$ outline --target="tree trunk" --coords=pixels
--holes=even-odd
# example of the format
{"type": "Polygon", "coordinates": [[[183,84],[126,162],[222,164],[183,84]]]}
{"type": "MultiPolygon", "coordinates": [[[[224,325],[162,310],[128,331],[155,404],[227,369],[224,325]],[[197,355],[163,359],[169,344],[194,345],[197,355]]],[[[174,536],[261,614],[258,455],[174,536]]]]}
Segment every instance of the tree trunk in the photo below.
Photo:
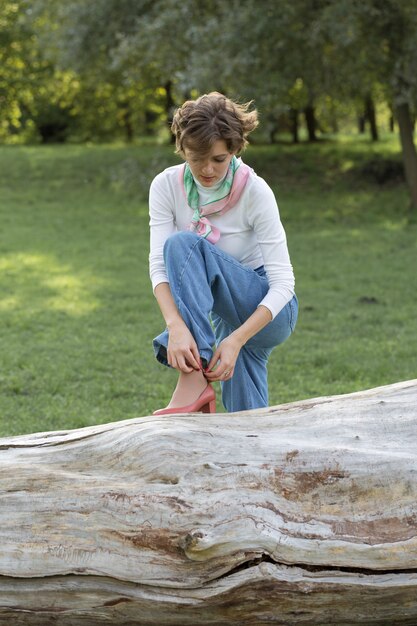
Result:
{"type": "Polygon", "coordinates": [[[276,136],[279,130],[279,124],[277,120],[273,118],[270,119],[269,130],[269,143],[271,144],[275,144],[276,142],[276,136]]]}
{"type": "MultiPolygon", "coordinates": [[[[166,94],[166,98],[165,105],[168,125],[170,129],[173,120],[175,109],[175,102],[172,94],[173,86],[172,81],[167,81],[164,86],[166,94]]],[[[175,136],[171,133],[170,139],[170,143],[173,144],[175,143],[175,136]]]]}
{"type": "Polygon", "coordinates": [[[365,115],[358,114],[358,119],[357,117],[358,125],[358,130],[359,134],[363,134],[365,133],[366,125],[365,115]]]}
{"type": "Polygon", "coordinates": [[[394,133],[395,131],[395,120],[393,115],[391,114],[389,118],[389,131],[390,133],[394,133]]]}
{"type": "Polygon", "coordinates": [[[413,126],[408,103],[403,103],[396,106],[396,116],[399,128],[406,179],[409,188],[410,196],[410,210],[414,221],[417,219],[417,155],[413,137],[413,126]]]}
{"type": "Polygon", "coordinates": [[[378,141],[379,139],[376,117],[375,106],[372,97],[368,94],[365,99],[365,117],[369,123],[370,127],[372,141],[378,141]]]}
{"type": "Polygon", "coordinates": [[[132,121],[132,115],[130,105],[129,103],[125,103],[122,107],[122,115],[123,125],[125,132],[126,143],[132,143],[134,138],[134,131],[132,121]]]}
{"type": "Polygon", "coordinates": [[[263,624],[332,626],[417,624],[417,380],[342,396],[327,397],[234,414],[147,417],[70,431],[42,433],[0,440],[0,624],[18,626],[134,625],[218,626],[263,624]]]}
{"type": "Polygon", "coordinates": [[[151,136],[155,134],[155,124],[158,119],[159,115],[154,111],[150,109],[146,109],[144,113],[144,132],[146,136],[151,136]]]}
{"type": "Polygon", "coordinates": [[[304,114],[305,118],[309,141],[313,142],[317,141],[317,137],[316,133],[317,125],[315,114],[315,110],[314,106],[310,104],[310,105],[306,106],[304,110],[304,114]]]}
{"type": "Polygon", "coordinates": [[[291,131],[292,139],[294,144],[298,144],[299,142],[299,110],[291,107],[289,112],[291,131]]]}
{"type": "Polygon", "coordinates": [[[389,103],[388,102],[388,107],[390,112],[389,119],[389,132],[394,133],[395,131],[395,123],[394,110],[393,106],[389,103]]]}

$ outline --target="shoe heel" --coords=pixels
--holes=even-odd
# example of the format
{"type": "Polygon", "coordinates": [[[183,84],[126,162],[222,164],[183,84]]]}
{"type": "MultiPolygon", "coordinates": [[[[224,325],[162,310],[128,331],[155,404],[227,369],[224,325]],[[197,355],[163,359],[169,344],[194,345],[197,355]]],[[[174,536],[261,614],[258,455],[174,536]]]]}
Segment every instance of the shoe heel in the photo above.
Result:
{"type": "Polygon", "coordinates": [[[216,401],[214,398],[213,400],[206,404],[202,407],[202,413],[215,413],[216,411],[216,401]]]}

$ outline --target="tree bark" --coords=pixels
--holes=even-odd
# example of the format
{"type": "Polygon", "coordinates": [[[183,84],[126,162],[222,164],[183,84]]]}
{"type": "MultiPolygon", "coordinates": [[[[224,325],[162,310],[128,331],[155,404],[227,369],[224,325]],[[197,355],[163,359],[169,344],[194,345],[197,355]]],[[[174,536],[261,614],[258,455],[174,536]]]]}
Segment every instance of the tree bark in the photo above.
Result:
{"type": "Polygon", "coordinates": [[[377,128],[376,114],[374,102],[372,97],[368,94],[365,99],[365,119],[369,122],[372,141],[379,141],[378,126],[377,128]]]}
{"type": "Polygon", "coordinates": [[[410,209],[413,219],[417,219],[417,155],[413,137],[413,124],[408,103],[405,102],[396,106],[396,116],[399,128],[406,179],[409,188],[410,196],[410,209]]]}
{"type": "Polygon", "coordinates": [[[358,114],[357,120],[358,122],[358,133],[361,134],[365,134],[366,124],[365,116],[362,114],[358,114]]]}
{"type": "MultiPolygon", "coordinates": [[[[173,84],[170,80],[166,82],[164,86],[166,94],[165,106],[168,125],[170,129],[171,127],[175,111],[175,102],[173,96],[173,84]]],[[[175,145],[175,137],[171,132],[170,139],[170,143],[175,145]]]]}
{"type": "Polygon", "coordinates": [[[132,114],[130,105],[127,101],[123,103],[121,103],[121,107],[122,111],[121,115],[124,129],[125,133],[126,142],[129,144],[133,142],[134,136],[134,130],[132,122],[132,114]]]}
{"type": "Polygon", "coordinates": [[[292,139],[294,144],[298,144],[299,142],[299,110],[291,107],[289,113],[291,131],[292,139]]]}
{"type": "Polygon", "coordinates": [[[313,142],[317,141],[317,137],[316,133],[317,125],[315,114],[315,107],[311,104],[306,106],[304,110],[304,114],[305,118],[309,142],[313,142]]]}
{"type": "Polygon", "coordinates": [[[354,394],[320,398],[236,414],[147,417],[70,431],[42,433],[0,440],[0,625],[140,625],[213,626],[266,624],[324,626],[417,624],[417,379],[354,394]]]}
{"type": "Polygon", "coordinates": [[[390,112],[389,118],[389,122],[388,129],[390,133],[394,133],[395,131],[395,125],[394,108],[391,103],[388,103],[388,107],[390,112]]]}

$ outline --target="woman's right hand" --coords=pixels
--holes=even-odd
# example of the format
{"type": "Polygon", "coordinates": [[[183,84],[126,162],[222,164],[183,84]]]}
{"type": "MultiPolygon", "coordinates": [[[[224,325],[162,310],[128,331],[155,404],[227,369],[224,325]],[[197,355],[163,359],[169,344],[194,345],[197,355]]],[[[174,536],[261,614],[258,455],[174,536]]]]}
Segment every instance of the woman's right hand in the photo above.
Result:
{"type": "Polygon", "coordinates": [[[169,337],[167,351],[167,357],[169,365],[185,373],[189,373],[195,370],[201,370],[200,356],[197,345],[191,333],[185,323],[182,320],[175,323],[169,327],[169,337]]]}

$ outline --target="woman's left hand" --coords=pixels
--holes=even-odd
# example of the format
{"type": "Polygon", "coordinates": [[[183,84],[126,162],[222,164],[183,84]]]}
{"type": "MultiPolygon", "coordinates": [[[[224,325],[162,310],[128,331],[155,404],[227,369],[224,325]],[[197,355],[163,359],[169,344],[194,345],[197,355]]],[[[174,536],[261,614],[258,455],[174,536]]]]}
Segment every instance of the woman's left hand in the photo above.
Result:
{"type": "Polygon", "coordinates": [[[222,381],[229,380],[233,375],[237,358],[242,347],[242,344],[233,333],[221,342],[214,353],[212,358],[207,368],[204,372],[206,379],[210,382],[222,381]]]}

